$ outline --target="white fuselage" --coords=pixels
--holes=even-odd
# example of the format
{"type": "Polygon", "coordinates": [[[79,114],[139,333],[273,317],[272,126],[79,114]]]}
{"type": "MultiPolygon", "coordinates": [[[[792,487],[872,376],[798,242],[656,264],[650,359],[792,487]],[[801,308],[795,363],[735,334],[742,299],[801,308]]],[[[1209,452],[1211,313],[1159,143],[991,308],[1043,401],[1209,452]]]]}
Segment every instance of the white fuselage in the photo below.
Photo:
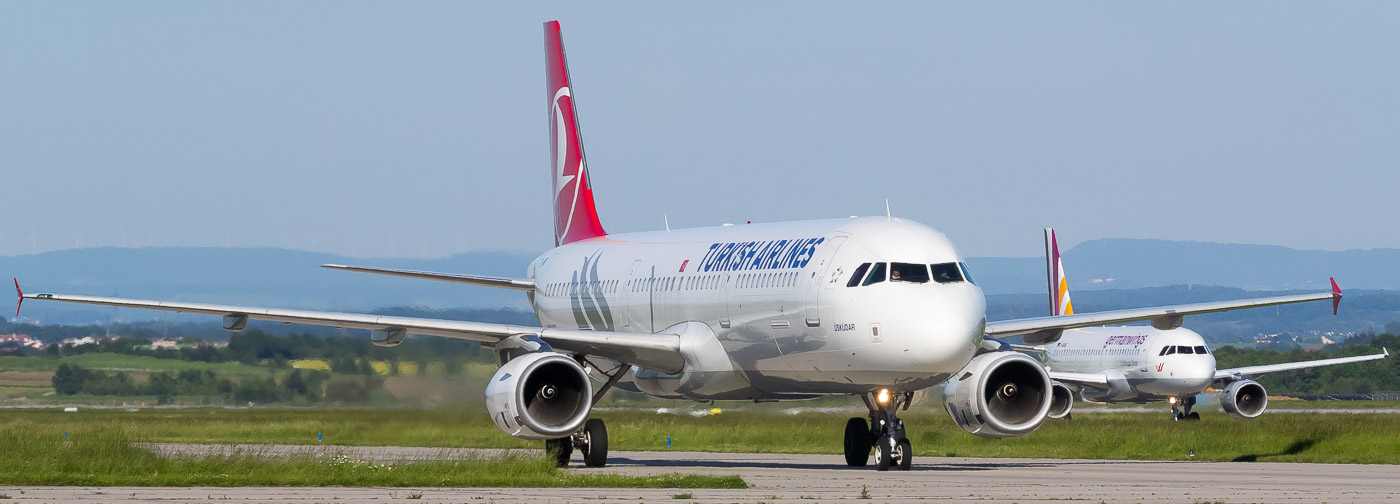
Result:
{"type": "MultiPolygon", "coordinates": [[[[980,287],[967,280],[910,282],[908,273],[898,280],[885,270],[875,282],[868,281],[879,264],[901,263],[907,272],[912,265],[955,265],[967,277],[962,259],[946,236],[918,223],[882,217],[725,226],[671,231],[608,235],[560,246],[540,256],[530,265],[529,276],[538,286],[531,301],[543,327],[655,334],[679,323],[700,322],[711,329],[732,369],[705,378],[709,386],[663,391],[643,387],[643,391],[693,399],[783,399],[826,394],[863,393],[884,387],[907,392],[936,385],[963,367],[975,354],[985,322],[985,300],[980,287]],[[870,264],[858,285],[847,287],[862,264],[870,264]]],[[[643,369],[634,369],[639,384],[665,378],[643,369]]]]}
{"type": "Polygon", "coordinates": [[[1213,380],[1216,368],[1214,358],[1200,335],[1187,329],[1158,330],[1150,326],[1121,326],[1065,330],[1059,342],[1046,345],[1045,365],[1052,372],[1103,374],[1109,378],[1108,390],[1102,392],[1086,388],[1082,393],[1086,400],[1102,402],[1147,402],[1194,396],[1206,390],[1213,380]]]}

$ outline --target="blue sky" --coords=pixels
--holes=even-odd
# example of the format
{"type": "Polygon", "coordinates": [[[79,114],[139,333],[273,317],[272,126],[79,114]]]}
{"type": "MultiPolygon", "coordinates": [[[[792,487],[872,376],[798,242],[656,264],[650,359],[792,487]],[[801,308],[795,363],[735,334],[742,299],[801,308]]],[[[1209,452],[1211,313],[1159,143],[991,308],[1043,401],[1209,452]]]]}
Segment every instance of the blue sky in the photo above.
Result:
{"type": "Polygon", "coordinates": [[[4,188],[6,218],[0,220],[0,256],[90,246],[273,246],[361,256],[433,257],[469,250],[541,251],[551,245],[541,23],[561,19],[603,225],[614,232],[686,226],[882,214],[887,197],[894,214],[938,227],[973,257],[1040,255],[1040,227],[1057,226],[1064,247],[1095,238],[1130,237],[1269,244],[1308,249],[1400,248],[1393,222],[1400,185],[1400,3],[906,3],[867,5],[797,2],[693,4],[470,2],[0,2],[0,187],[4,188]]]}

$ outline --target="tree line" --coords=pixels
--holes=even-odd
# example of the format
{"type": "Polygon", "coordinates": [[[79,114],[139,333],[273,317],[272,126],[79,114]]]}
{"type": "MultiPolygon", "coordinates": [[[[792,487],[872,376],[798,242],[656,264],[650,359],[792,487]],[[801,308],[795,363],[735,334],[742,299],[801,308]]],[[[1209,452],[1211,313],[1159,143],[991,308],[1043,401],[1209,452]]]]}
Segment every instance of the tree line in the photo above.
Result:
{"type": "Polygon", "coordinates": [[[345,376],[333,377],[331,373],[322,371],[295,369],[279,380],[276,376],[245,377],[239,380],[222,377],[211,371],[186,370],[173,373],[161,372],[151,374],[147,383],[139,384],[127,372],[119,371],[109,373],[64,363],[59,365],[51,381],[57,393],[63,395],[85,394],[99,396],[155,396],[158,404],[172,404],[176,396],[217,398],[236,404],[295,403],[303,404],[330,403],[344,403],[363,404],[369,401],[371,392],[380,388],[384,381],[374,376],[345,376]]]}
{"type": "MultiPolygon", "coordinates": [[[[1400,391],[1400,356],[1393,355],[1381,360],[1263,374],[1255,378],[1272,394],[1365,394],[1400,391]]],[[[1392,334],[1377,334],[1364,333],[1348,340],[1345,345],[1330,345],[1327,351],[1308,352],[1298,349],[1283,351],[1264,349],[1246,349],[1227,346],[1214,350],[1218,369],[1313,360],[1380,353],[1383,349],[1400,350],[1400,336],[1392,334]]]]}

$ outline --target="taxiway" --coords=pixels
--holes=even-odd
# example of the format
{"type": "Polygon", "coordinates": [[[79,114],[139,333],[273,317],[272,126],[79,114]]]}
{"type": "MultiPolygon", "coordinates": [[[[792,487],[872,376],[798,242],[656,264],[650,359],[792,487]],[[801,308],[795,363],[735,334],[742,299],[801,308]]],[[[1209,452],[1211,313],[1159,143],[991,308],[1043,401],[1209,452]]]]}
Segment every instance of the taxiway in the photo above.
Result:
{"type": "MultiPolygon", "coordinates": [[[[524,488],[266,488],[0,487],[0,492],[18,501],[125,503],[137,501],[185,502],[192,501],[381,503],[397,501],[578,503],[617,500],[649,502],[802,502],[868,499],[879,502],[1043,502],[1072,500],[1094,502],[1397,502],[1400,498],[1400,466],[1249,462],[1133,461],[916,457],[912,471],[877,472],[872,468],[847,468],[839,455],[736,454],[687,452],[614,452],[607,468],[572,467],[569,471],[643,475],[667,473],[741,475],[751,487],[743,490],[524,488]]],[[[191,455],[253,450],[268,455],[299,453],[340,454],[378,461],[403,461],[500,455],[500,451],[399,447],[354,447],[266,445],[192,445],[160,444],[151,446],[162,453],[191,455]]]]}

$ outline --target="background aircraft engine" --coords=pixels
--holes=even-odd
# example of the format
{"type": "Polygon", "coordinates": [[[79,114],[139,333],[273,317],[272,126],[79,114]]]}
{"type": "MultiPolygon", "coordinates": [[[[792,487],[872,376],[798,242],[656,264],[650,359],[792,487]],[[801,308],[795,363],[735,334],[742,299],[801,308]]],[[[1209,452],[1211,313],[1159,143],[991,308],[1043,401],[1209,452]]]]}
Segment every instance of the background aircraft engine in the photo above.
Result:
{"type": "Polygon", "coordinates": [[[958,425],[971,434],[988,438],[1004,438],[1025,435],[1039,427],[1048,415],[1052,400],[1051,382],[1047,373],[1039,362],[1021,353],[1009,351],[985,353],[976,357],[944,385],[946,409],[958,425]]]}
{"type": "Polygon", "coordinates": [[[1057,419],[1066,417],[1071,411],[1073,404],[1074,395],[1072,390],[1068,386],[1056,381],[1052,381],[1051,386],[1051,403],[1047,418],[1057,419]]]}
{"type": "Polygon", "coordinates": [[[1251,419],[1257,417],[1263,413],[1267,406],[1267,394],[1263,386],[1253,380],[1240,380],[1230,384],[1220,392],[1220,403],[1223,409],[1230,415],[1238,419],[1251,419]]]}
{"type": "Polygon", "coordinates": [[[485,390],[487,408],[497,426],[510,435],[525,439],[552,439],[566,437],[579,430],[591,410],[592,385],[582,366],[571,358],[552,352],[539,352],[522,355],[510,361],[498,370],[485,390]]]}

